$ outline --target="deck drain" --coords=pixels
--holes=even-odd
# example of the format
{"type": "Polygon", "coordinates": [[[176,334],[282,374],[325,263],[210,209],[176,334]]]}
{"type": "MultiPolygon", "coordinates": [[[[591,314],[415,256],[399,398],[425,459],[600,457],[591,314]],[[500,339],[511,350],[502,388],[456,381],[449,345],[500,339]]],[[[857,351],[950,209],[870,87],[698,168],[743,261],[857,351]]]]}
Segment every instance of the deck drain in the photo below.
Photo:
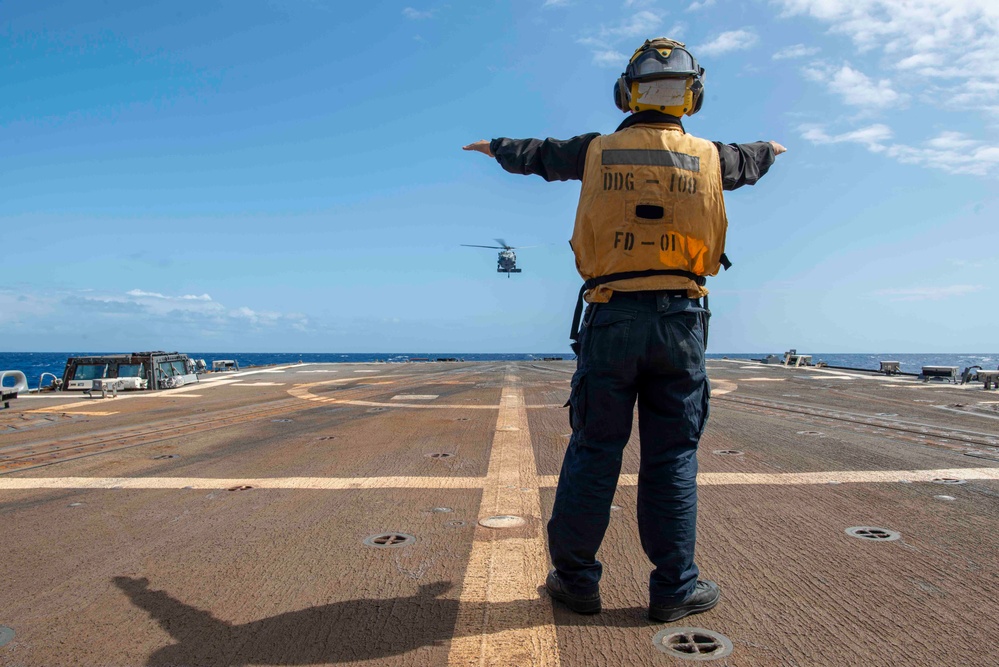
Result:
{"type": "Polygon", "coordinates": [[[732,450],[725,449],[721,450],[714,450],[713,453],[717,455],[742,456],[745,452],[738,450],[732,450]]]}
{"type": "Polygon", "coordinates": [[[387,410],[387,408],[383,407],[374,407],[369,409],[365,412],[372,413],[377,413],[382,412],[387,410]]]}
{"type": "Polygon", "coordinates": [[[455,421],[468,421],[471,419],[467,417],[458,417],[460,418],[456,418],[455,421]]]}
{"type": "Polygon", "coordinates": [[[366,545],[379,548],[393,548],[407,546],[416,542],[416,537],[404,533],[390,532],[369,536],[362,541],[366,545]]]}
{"type": "Polygon", "coordinates": [[[652,642],[655,647],[666,654],[688,660],[704,661],[713,660],[730,655],[733,650],[733,644],[728,638],[716,632],[700,628],[688,627],[668,628],[660,631],[653,638],[652,642]]]}
{"type": "Polygon", "coordinates": [[[271,422],[276,423],[288,423],[294,421],[291,419],[285,418],[282,418],[278,419],[272,419],[271,422]]]}
{"type": "Polygon", "coordinates": [[[944,495],[935,495],[934,498],[937,499],[947,501],[953,501],[956,499],[954,496],[944,495]]]}
{"type": "Polygon", "coordinates": [[[164,454],[153,457],[154,460],[163,460],[170,459],[179,458],[179,455],[175,454],[164,454]]]}
{"type": "Polygon", "coordinates": [[[845,531],[848,535],[862,539],[877,541],[894,541],[900,539],[901,535],[897,532],[882,528],[870,526],[858,526],[849,528],[845,531]]]}
{"type": "Polygon", "coordinates": [[[450,458],[455,456],[455,454],[450,452],[436,452],[432,453],[426,454],[426,457],[436,459],[445,459],[450,458]]]}
{"type": "Polygon", "coordinates": [[[448,507],[435,507],[430,509],[430,512],[435,513],[449,513],[453,512],[453,509],[448,507]]]}
{"type": "Polygon", "coordinates": [[[822,435],[822,433],[818,431],[808,430],[804,430],[806,431],[797,431],[797,434],[802,435],[822,435]]]}
{"type": "Polygon", "coordinates": [[[0,648],[14,639],[15,634],[13,629],[5,626],[0,626],[0,648]]]}
{"type": "Polygon", "coordinates": [[[228,488],[229,491],[241,491],[253,489],[253,487],[248,485],[238,485],[240,486],[236,486],[228,488]]]}
{"type": "Polygon", "coordinates": [[[898,416],[898,414],[896,413],[878,412],[880,413],[876,413],[876,416],[887,417],[891,417],[898,416]]]}
{"type": "Polygon", "coordinates": [[[485,527],[501,529],[523,526],[526,522],[522,517],[510,515],[498,515],[484,518],[479,521],[479,524],[485,527]]]}
{"type": "Polygon", "coordinates": [[[332,436],[323,436],[317,437],[317,440],[322,441],[328,441],[335,440],[338,436],[334,436],[330,435],[332,436]]]}
{"type": "Polygon", "coordinates": [[[966,484],[967,480],[960,479],[954,478],[944,477],[942,478],[936,478],[932,479],[933,484],[934,483],[952,485],[959,485],[966,484]]]}
{"type": "Polygon", "coordinates": [[[449,527],[454,528],[462,527],[466,525],[466,522],[462,520],[452,520],[445,523],[445,526],[449,527]]]}
{"type": "Polygon", "coordinates": [[[80,502],[75,502],[70,504],[69,503],[68,507],[79,507],[84,505],[84,503],[80,502]]]}

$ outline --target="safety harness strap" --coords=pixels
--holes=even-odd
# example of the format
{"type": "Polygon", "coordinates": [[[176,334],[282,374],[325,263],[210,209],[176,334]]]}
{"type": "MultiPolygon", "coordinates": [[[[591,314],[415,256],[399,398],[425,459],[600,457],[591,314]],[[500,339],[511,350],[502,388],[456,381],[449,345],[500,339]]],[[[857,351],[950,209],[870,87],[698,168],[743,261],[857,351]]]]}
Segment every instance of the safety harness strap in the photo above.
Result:
{"type": "Polygon", "coordinates": [[[579,328],[583,307],[585,292],[598,286],[615,281],[658,276],[678,276],[690,279],[698,285],[703,286],[706,282],[705,277],[688,271],[673,269],[652,269],[640,271],[621,272],[592,278],[584,282],[579,292],[574,313],[570,335],[575,350],[578,346],[579,328]]]}

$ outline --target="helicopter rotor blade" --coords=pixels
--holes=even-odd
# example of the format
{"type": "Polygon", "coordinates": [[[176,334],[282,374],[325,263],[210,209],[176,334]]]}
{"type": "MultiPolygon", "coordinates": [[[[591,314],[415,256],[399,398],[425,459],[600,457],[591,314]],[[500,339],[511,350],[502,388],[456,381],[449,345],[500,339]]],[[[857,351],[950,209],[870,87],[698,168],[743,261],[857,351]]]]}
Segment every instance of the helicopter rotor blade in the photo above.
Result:
{"type": "Polygon", "coordinates": [[[496,238],[495,241],[500,244],[503,248],[504,249],[511,249],[511,245],[510,247],[503,239],[496,238]]]}
{"type": "Polygon", "coordinates": [[[489,246],[481,245],[459,244],[462,247],[474,247],[479,248],[498,249],[503,250],[508,248],[506,247],[489,246]]]}

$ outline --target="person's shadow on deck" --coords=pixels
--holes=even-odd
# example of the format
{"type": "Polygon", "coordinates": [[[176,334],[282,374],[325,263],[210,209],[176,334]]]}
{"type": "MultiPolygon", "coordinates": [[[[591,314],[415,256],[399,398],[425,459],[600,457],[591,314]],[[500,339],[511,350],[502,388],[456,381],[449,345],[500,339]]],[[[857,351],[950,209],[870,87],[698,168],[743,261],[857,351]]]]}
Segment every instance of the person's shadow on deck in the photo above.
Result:
{"type": "MultiPolygon", "coordinates": [[[[112,580],[130,599],[134,605],[146,611],[177,642],[152,652],[147,661],[148,666],[232,665],[243,666],[259,664],[304,665],[377,659],[438,645],[454,637],[459,600],[441,598],[453,587],[450,582],[437,582],[420,586],[416,595],[384,599],[356,599],[293,611],[239,625],[228,623],[172,597],[164,591],[150,589],[146,578],[116,577],[112,580]]],[[[489,618],[502,619],[506,625],[500,629],[514,629],[529,626],[532,618],[550,618],[550,598],[489,604],[489,618]],[[540,605],[545,614],[537,614],[540,605]]],[[[630,627],[649,625],[644,608],[611,609],[594,616],[579,616],[557,607],[555,624],[630,627]]],[[[483,614],[483,605],[464,603],[461,612],[483,614]]]]}

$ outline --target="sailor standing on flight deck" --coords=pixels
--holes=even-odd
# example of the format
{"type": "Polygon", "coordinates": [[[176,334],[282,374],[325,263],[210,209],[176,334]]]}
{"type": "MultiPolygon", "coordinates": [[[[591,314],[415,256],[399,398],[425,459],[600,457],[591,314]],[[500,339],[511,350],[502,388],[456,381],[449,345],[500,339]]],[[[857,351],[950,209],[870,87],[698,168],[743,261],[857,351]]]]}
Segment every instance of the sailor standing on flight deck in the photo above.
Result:
{"type": "MultiPolygon", "coordinates": [[[[642,548],[655,567],[650,577],[650,619],[668,622],[715,607],[721,594],[715,582],[700,580],[695,562],[697,445],[707,421],[709,390],[704,358],[708,317],[705,279],[729,264],[724,252],[727,221],[722,191],[757,182],[785,148],[774,142],[723,145],[686,134],[679,117],[699,112],[704,99],[703,70],[681,42],[659,37],[638,48],[612,90],[616,106],[630,115],[612,135],[584,134],[565,141],[503,138],[476,142],[463,148],[493,156],[510,173],[539,175],[547,180],[583,180],[571,244],[589,305],[574,348],[579,356],[568,403],[572,434],[563,462],[548,531],[550,555],[554,566],[545,583],[550,595],[578,613],[598,613],[602,607],[598,589],[603,567],[595,556],[605,534],[637,398],[641,454],[637,509],[642,548]]],[[[576,339],[581,302],[577,304],[572,337],[576,339]]]]}

